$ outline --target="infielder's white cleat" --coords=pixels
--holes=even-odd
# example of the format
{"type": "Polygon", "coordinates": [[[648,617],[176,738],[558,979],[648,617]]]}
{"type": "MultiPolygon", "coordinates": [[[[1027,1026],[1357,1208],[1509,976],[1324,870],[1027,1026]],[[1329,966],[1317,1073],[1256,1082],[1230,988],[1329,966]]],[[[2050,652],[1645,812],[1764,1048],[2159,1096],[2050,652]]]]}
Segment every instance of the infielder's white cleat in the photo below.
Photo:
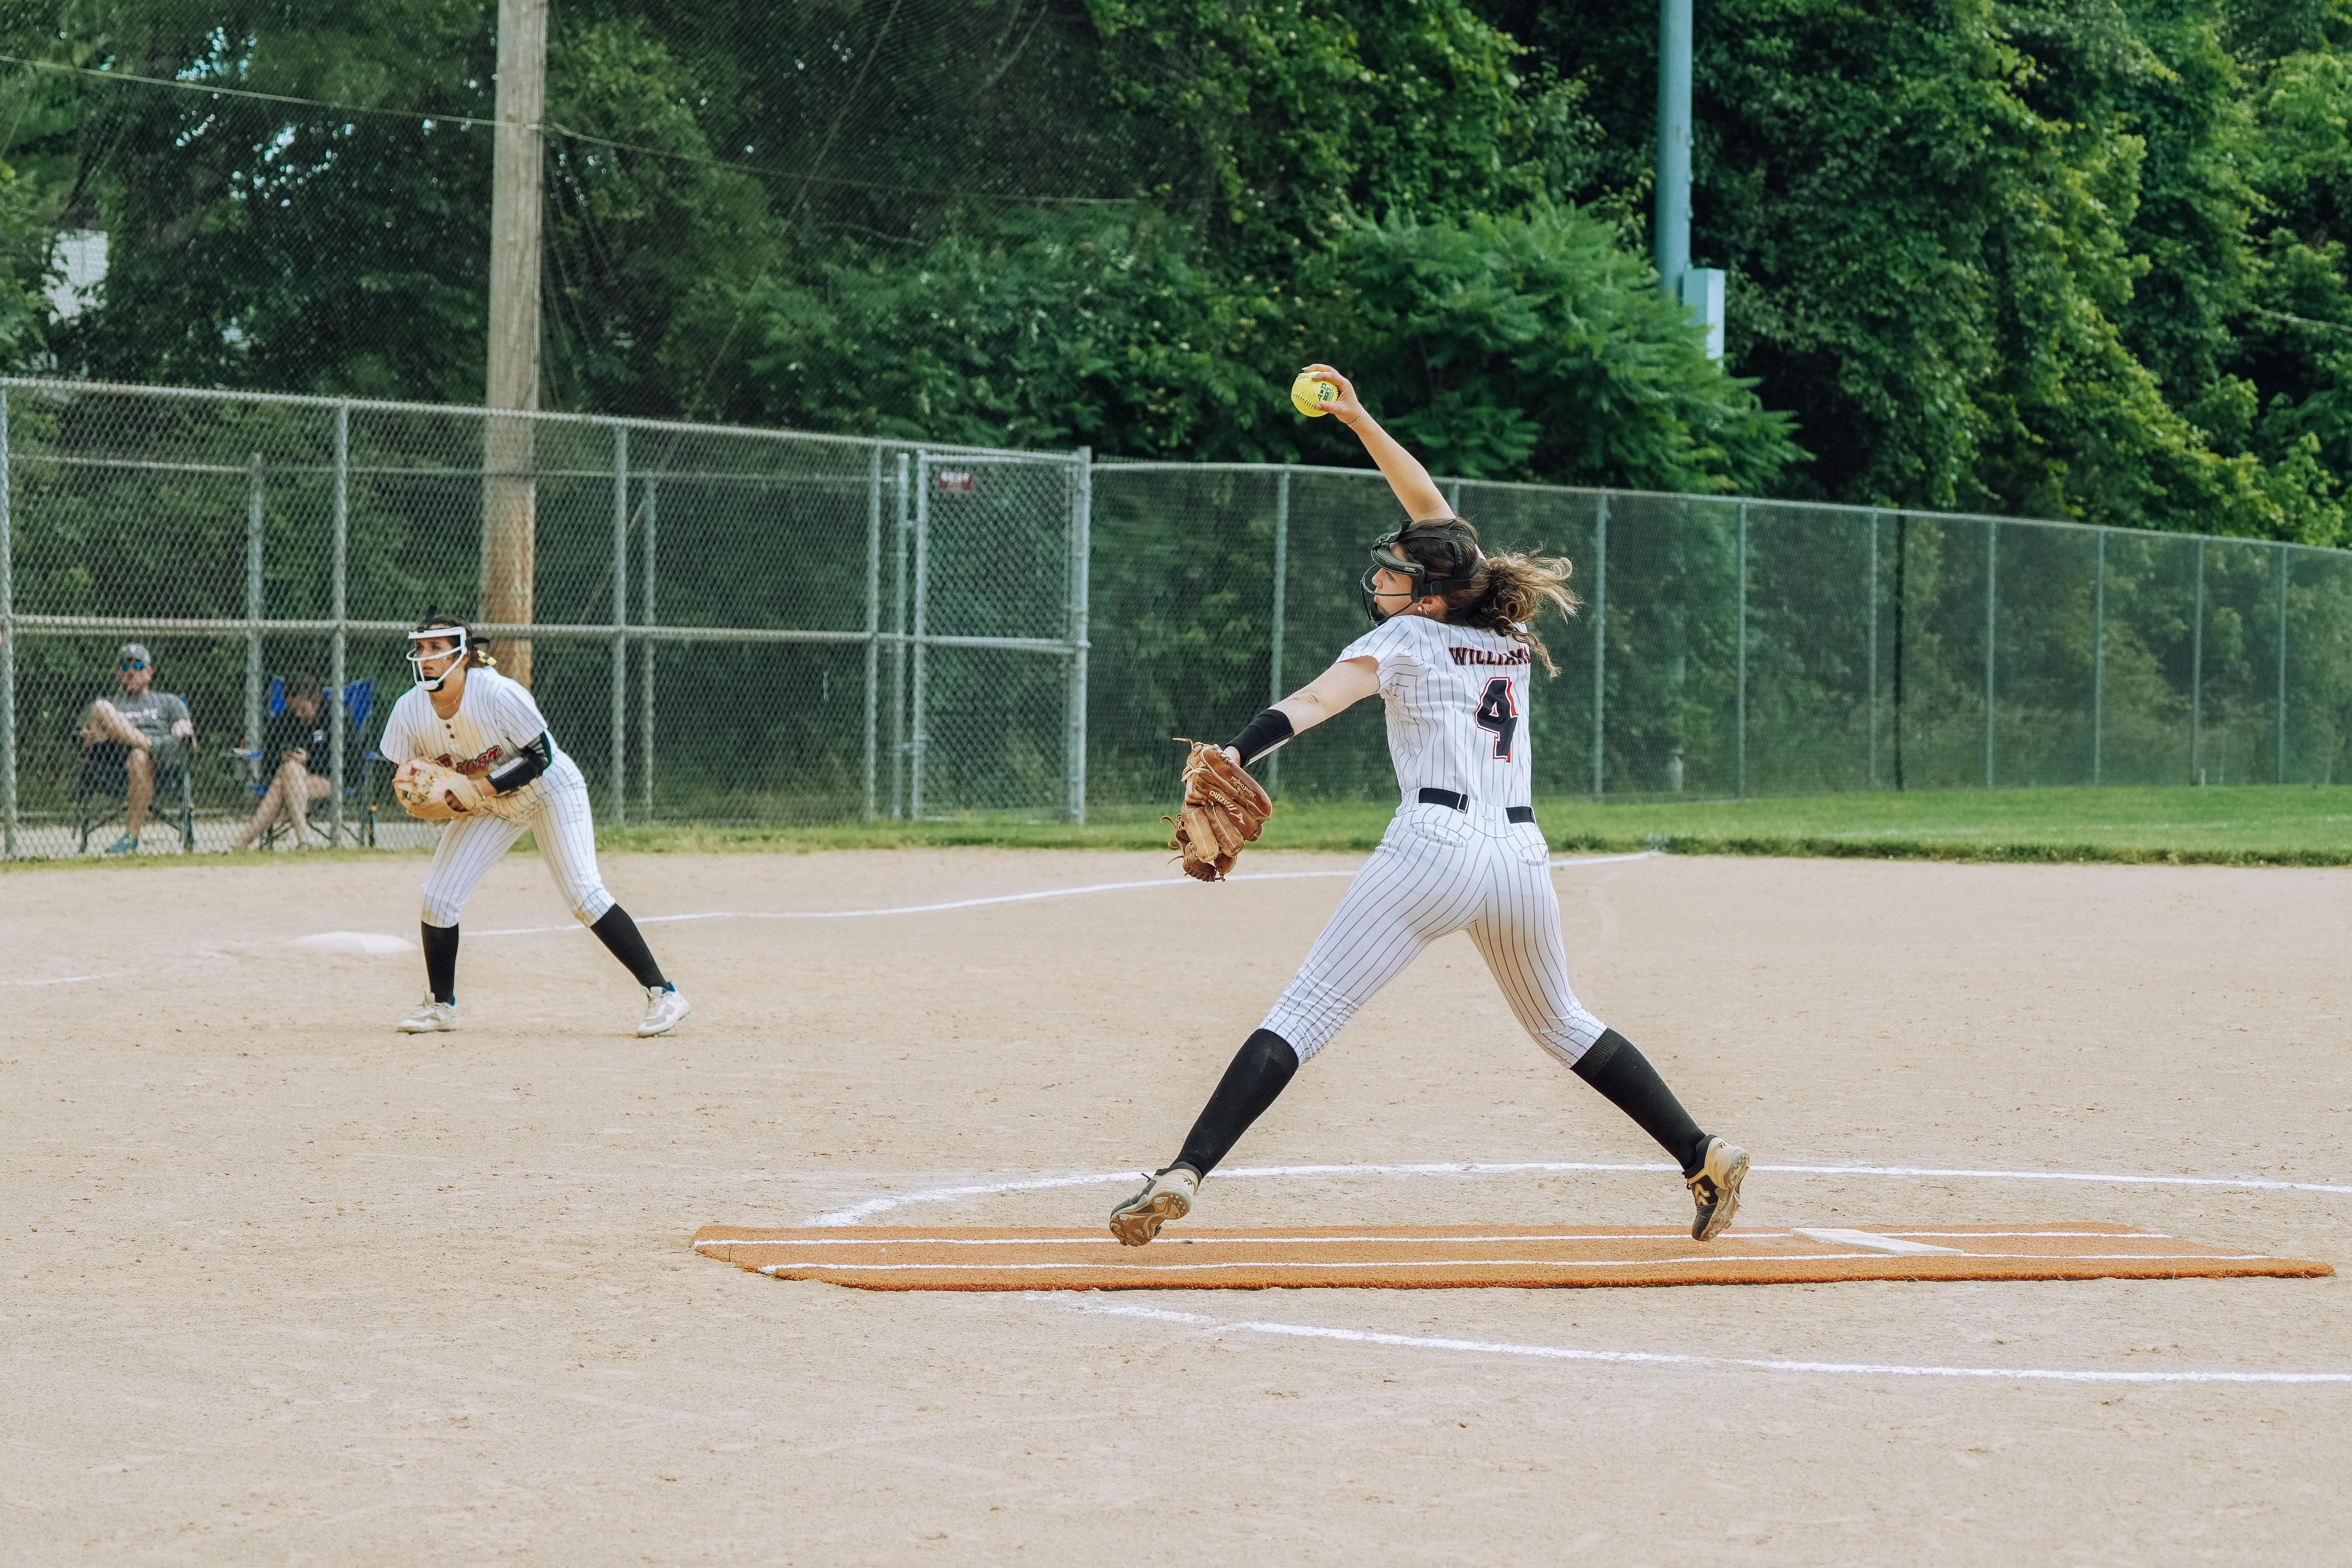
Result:
{"type": "Polygon", "coordinates": [[[454,1031],[459,1027],[456,1003],[440,1003],[428,995],[417,1009],[395,1025],[396,1031],[405,1034],[454,1031]]]}
{"type": "Polygon", "coordinates": [[[1719,1138],[1710,1138],[1700,1171],[1686,1179],[1697,1209],[1691,1232],[1694,1240],[1711,1241],[1727,1227],[1738,1206],[1740,1186],[1749,1168],[1750,1158],[1748,1152],[1719,1138]]]}
{"type": "Polygon", "coordinates": [[[636,1037],[650,1037],[668,1033],[691,1012],[691,1004],[673,986],[668,988],[646,988],[647,1011],[635,1031],[636,1037]]]}
{"type": "Polygon", "coordinates": [[[1112,1211],[1108,1226],[1116,1238],[1126,1247],[1140,1247],[1151,1241],[1164,1224],[1188,1216],[1199,1192],[1200,1176],[1186,1165],[1167,1167],[1151,1177],[1144,1188],[1112,1211]]]}

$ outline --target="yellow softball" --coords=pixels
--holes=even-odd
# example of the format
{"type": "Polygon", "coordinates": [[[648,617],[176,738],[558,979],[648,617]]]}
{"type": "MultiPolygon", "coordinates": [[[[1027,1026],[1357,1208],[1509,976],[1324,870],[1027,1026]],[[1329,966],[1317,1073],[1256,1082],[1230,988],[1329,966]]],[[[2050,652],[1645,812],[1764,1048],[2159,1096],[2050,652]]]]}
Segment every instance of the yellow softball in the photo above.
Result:
{"type": "Polygon", "coordinates": [[[1322,405],[1336,399],[1339,395],[1338,387],[1328,382],[1318,380],[1310,374],[1301,373],[1294,382],[1289,394],[1294,407],[1302,415],[1309,416],[1323,416],[1328,410],[1322,405]]]}

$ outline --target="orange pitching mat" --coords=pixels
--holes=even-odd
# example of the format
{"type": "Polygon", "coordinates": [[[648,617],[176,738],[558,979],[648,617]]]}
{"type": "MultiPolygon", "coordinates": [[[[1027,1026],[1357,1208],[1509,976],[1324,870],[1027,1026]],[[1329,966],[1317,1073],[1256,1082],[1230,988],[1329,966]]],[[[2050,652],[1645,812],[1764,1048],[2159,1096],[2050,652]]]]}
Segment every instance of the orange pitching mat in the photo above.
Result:
{"type": "Polygon", "coordinates": [[[761,1274],[885,1290],[1350,1288],[1409,1289],[1806,1283],[1849,1280],[2122,1279],[2254,1276],[2315,1277],[2333,1273],[2329,1264],[2255,1254],[2114,1225],[2086,1223],[1888,1228],[1805,1227],[1732,1231],[1705,1246],[1669,1227],[1360,1226],[1169,1230],[1146,1247],[1126,1248],[1103,1230],[879,1226],[775,1229],[709,1225],[693,1240],[697,1251],[761,1274]]]}

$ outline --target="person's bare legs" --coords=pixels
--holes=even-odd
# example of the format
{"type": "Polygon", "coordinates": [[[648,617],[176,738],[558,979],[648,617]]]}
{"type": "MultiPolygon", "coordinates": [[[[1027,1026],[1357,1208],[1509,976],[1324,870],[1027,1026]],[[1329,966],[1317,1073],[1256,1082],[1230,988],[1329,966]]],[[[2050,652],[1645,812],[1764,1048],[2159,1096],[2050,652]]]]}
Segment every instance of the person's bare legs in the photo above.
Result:
{"type": "Polygon", "coordinates": [[[274,779],[260,802],[256,813],[235,844],[234,848],[241,851],[251,847],[280,814],[285,805],[285,781],[282,769],[280,774],[274,779]]]}
{"type": "Polygon", "coordinates": [[[151,742],[110,702],[101,700],[94,702],[79,735],[85,748],[109,741],[125,745],[129,752],[126,762],[127,794],[126,837],[137,839],[154,795],[155,780],[151,742]]]}
{"type": "Polygon", "coordinates": [[[152,752],[143,744],[131,751],[126,760],[127,787],[126,837],[135,840],[139,837],[155,791],[155,773],[152,752]]]}
{"type": "Polygon", "coordinates": [[[107,741],[121,743],[134,751],[146,752],[152,745],[146,736],[131,724],[110,702],[100,700],[93,702],[79,736],[85,748],[107,741]]]}
{"type": "Polygon", "coordinates": [[[325,798],[331,789],[331,781],[328,778],[309,773],[302,763],[289,762],[280,771],[277,783],[292,821],[295,842],[299,846],[309,837],[308,810],[312,801],[325,798]]]}

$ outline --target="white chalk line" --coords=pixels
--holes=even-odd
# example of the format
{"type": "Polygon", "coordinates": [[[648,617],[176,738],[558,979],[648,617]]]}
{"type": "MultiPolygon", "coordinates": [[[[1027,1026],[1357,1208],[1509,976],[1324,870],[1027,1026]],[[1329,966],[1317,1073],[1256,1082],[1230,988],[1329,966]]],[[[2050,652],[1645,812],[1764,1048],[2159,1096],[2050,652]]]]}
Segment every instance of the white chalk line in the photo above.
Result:
{"type": "Polygon", "coordinates": [[[1224,1321],[1197,1314],[1148,1307],[1073,1300],[1064,1292],[1032,1292],[1030,1297],[1077,1312],[1142,1319],[1198,1328],[1207,1334],[1255,1334],[1328,1340],[1412,1349],[1518,1356],[1559,1361],[1623,1364],[1733,1367],[1787,1373],[1928,1377],[2095,1384],[2352,1384],[2352,1372],[2229,1372],[2225,1371],[2134,1372],[2091,1369],[2007,1368],[1799,1361],[1788,1359],[1717,1356],[1675,1352],[1624,1352],[1391,1333],[1261,1321],[1224,1321]]]}
{"type": "MultiPolygon", "coordinates": [[[[1777,1165],[1751,1164],[1751,1173],[1891,1178],[2045,1182],[2310,1192],[2352,1196],[2352,1185],[2242,1178],[1864,1165],[1777,1165]]],[[[1666,1163],[1511,1162],[1473,1163],[1324,1164],[1219,1169],[1216,1180],[1370,1175],[1465,1175],[1533,1173],[1671,1173],[1679,1177],[1679,1168],[1666,1163]]],[[[898,1195],[880,1196],[809,1216],[803,1224],[814,1227],[859,1225],[871,1216],[907,1205],[1021,1192],[1137,1181],[1141,1173],[1124,1171],[1016,1179],[995,1183],[938,1186],[898,1195]]]]}
{"type": "Polygon", "coordinates": [[[69,984],[116,977],[129,972],[102,972],[95,973],[41,979],[0,981],[0,985],[32,987],[69,984]]]}
{"type": "MultiPolygon", "coordinates": [[[[1080,1269],[1096,1272],[1155,1274],[1234,1269],[1372,1269],[1422,1268],[1633,1268],[1746,1262],[1786,1264],[1863,1260],[1893,1265],[1888,1253],[1867,1251],[1801,1254],[1764,1254],[1709,1253],[1654,1258],[1608,1259],[1544,1259],[1482,1258],[1360,1260],[1222,1260],[1200,1262],[1125,1263],[1080,1260],[894,1263],[799,1258],[762,1267],[757,1271],[770,1276],[804,1268],[856,1272],[940,1272],[1080,1269]]],[[[2208,1262],[2270,1260],[2263,1254],[2158,1253],[2063,1254],[2021,1253],[1946,1254],[1965,1262],[2029,1260],[2056,1264],[2092,1261],[2189,1261],[2208,1262]]]]}
{"type": "MultiPolygon", "coordinates": [[[[1205,1236],[1169,1237],[1166,1245],[1185,1246],[1359,1245],[1367,1244],[1433,1246],[1500,1245],[1601,1240],[1679,1240],[1685,1231],[1661,1228],[1653,1232],[1619,1230],[1535,1235],[1413,1237],[1395,1236],[1205,1236]]],[[[1124,1245],[1112,1237],[961,1237],[872,1235],[855,1237],[780,1237],[751,1236],[699,1239],[691,1244],[697,1249],[712,1247],[835,1247],[845,1246],[1027,1247],[1052,1246],[1109,1247],[1124,1245]]],[[[1936,1236],[1969,1239],[2037,1237],[2123,1240],[2177,1239],[2167,1233],[2097,1231],[1885,1231],[1867,1234],[1888,1237],[1936,1236]]],[[[1740,1230],[1742,1242],[1792,1238],[1800,1232],[1740,1230]]]]}
{"type": "MultiPolygon", "coordinates": [[[[1172,874],[1153,879],[1081,886],[908,906],[835,910],[783,911],[711,911],[637,917],[637,923],[667,923],[725,920],[838,920],[949,911],[1127,890],[1198,886],[1191,878],[1172,874]]],[[[1354,878],[1360,867],[1343,870],[1246,873],[1224,879],[1230,882],[1354,878]]],[[[1657,858],[1659,851],[1644,851],[1620,855],[1556,859],[1549,863],[1552,869],[1623,863],[1657,858]]],[[[576,921],[561,925],[465,931],[467,938],[542,934],[583,930],[576,921]]]]}

